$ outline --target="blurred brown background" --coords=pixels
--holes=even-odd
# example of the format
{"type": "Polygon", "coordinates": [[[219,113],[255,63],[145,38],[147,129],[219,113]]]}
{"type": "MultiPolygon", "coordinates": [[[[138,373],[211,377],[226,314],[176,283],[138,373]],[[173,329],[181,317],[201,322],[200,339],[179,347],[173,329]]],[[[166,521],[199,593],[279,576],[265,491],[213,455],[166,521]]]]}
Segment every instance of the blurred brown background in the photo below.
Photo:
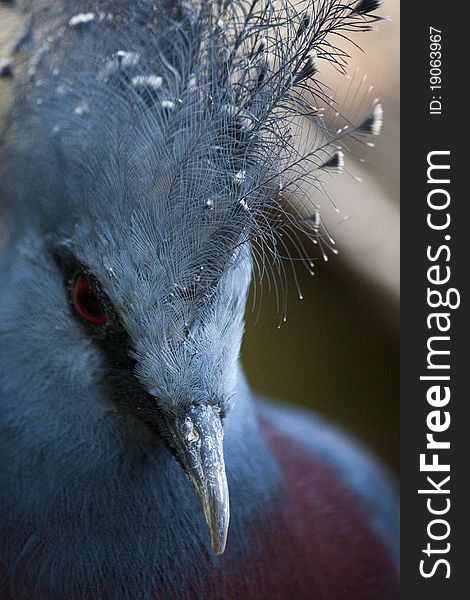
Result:
{"type": "MultiPolygon", "coordinates": [[[[300,302],[292,284],[288,297],[288,322],[278,329],[279,318],[275,311],[275,295],[264,289],[261,313],[258,320],[248,304],[246,333],[242,349],[242,358],[245,370],[254,389],[269,396],[313,409],[329,417],[367,442],[394,468],[398,469],[399,415],[399,112],[399,0],[386,0],[379,13],[392,17],[391,21],[378,22],[378,31],[354,37],[364,52],[349,45],[351,73],[358,67],[360,77],[366,74],[375,87],[373,94],[381,99],[385,114],[384,129],[374,149],[361,150],[346,158],[347,172],[329,180],[328,191],[348,220],[343,223],[314,189],[311,193],[312,200],[322,204],[326,221],[341,253],[328,262],[316,261],[315,278],[299,267],[297,272],[304,297],[300,302]],[[352,175],[363,178],[362,185],[352,175]],[[366,163],[358,162],[364,156],[366,163]]],[[[14,37],[20,33],[21,24],[12,10],[0,6],[0,60],[9,54],[14,37]]],[[[0,81],[0,113],[8,103],[10,91],[6,81],[0,81]]],[[[336,87],[341,77],[328,71],[324,75],[324,80],[336,87]]]]}

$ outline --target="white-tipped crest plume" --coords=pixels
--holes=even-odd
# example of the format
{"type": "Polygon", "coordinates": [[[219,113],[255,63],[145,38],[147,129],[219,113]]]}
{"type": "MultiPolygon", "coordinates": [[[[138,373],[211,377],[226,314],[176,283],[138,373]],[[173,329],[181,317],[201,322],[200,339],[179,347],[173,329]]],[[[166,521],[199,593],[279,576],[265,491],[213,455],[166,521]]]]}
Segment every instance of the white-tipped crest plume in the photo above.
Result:
{"type": "MultiPolygon", "coordinates": [[[[299,257],[311,271],[313,264],[302,244],[306,236],[323,248],[332,244],[315,209],[311,208],[312,218],[306,218],[301,183],[309,178],[320,191],[322,173],[340,173],[344,166],[344,141],[380,133],[383,107],[377,103],[356,125],[340,115],[344,126],[332,129],[327,120],[328,111],[340,114],[330,91],[320,81],[322,63],[330,63],[345,74],[349,53],[338,45],[347,35],[370,30],[379,17],[373,14],[381,2],[377,0],[309,0],[297,3],[286,0],[197,0],[193,2],[50,2],[26,3],[33,16],[31,25],[36,44],[26,66],[27,76],[18,83],[18,98],[3,138],[3,185],[19,174],[7,169],[10,153],[35,154],[37,166],[53,160],[63,174],[74,169],[65,194],[50,193],[24,196],[47,197],[46,206],[30,206],[31,211],[43,214],[49,224],[89,202],[86,198],[76,202],[83,179],[108,168],[102,149],[109,146],[130,153],[126,167],[142,187],[142,202],[155,203],[155,219],[164,221],[166,230],[161,243],[173,243],[174,264],[172,268],[178,287],[192,303],[204,302],[240,246],[250,243],[257,273],[269,279],[279,269],[281,289],[285,288],[286,277],[281,260],[288,242],[299,250],[299,257]],[[306,118],[318,132],[309,148],[299,149],[299,118],[306,118]],[[34,147],[27,142],[30,129],[36,131],[34,147]],[[23,145],[8,148],[11,139],[23,139],[23,145]],[[176,263],[184,255],[184,264],[176,263]]],[[[44,188],[40,167],[28,176],[27,189],[44,188]]],[[[99,213],[99,206],[87,209],[99,213]]]]}

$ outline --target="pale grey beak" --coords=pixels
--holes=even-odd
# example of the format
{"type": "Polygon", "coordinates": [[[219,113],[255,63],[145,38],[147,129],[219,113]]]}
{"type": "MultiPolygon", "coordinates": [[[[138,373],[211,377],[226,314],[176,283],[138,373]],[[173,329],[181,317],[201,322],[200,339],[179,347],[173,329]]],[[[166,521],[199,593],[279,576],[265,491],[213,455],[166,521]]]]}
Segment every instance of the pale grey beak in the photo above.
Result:
{"type": "Polygon", "coordinates": [[[230,516],[229,501],[229,494],[225,468],[223,449],[223,431],[220,417],[216,408],[208,405],[201,405],[190,408],[184,416],[175,418],[165,417],[165,424],[168,431],[168,441],[175,451],[180,462],[191,480],[204,512],[205,518],[209,528],[211,537],[211,545],[213,553],[218,555],[224,552],[226,544],[230,516]]]}

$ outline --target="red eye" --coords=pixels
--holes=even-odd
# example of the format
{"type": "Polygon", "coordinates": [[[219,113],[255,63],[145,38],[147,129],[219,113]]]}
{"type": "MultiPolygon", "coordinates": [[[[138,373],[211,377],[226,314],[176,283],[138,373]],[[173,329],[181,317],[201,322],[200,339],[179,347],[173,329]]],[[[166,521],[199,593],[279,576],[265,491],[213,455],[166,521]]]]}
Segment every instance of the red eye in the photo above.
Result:
{"type": "Polygon", "coordinates": [[[104,325],[107,320],[107,316],[103,306],[99,298],[98,298],[90,280],[87,276],[82,274],[76,277],[73,287],[73,300],[74,306],[78,314],[89,323],[96,326],[104,325]]]}

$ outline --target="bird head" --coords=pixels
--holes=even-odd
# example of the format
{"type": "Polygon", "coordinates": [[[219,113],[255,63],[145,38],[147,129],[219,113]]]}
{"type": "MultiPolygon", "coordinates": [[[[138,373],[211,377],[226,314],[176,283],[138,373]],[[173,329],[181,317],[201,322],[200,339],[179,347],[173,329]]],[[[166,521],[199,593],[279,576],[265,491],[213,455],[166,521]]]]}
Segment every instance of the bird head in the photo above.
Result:
{"type": "MultiPolygon", "coordinates": [[[[214,198],[215,182],[205,181],[198,189],[181,189],[179,165],[166,164],[163,156],[155,164],[150,178],[146,167],[132,166],[132,147],[117,166],[112,150],[110,164],[100,161],[101,169],[115,171],[110,176],[87,181],[82,177],[81,210],[70,219],[65,219],[50,238],[50,248],[62,275],[71,317],[100,350],[106,364],[106,378],[110,383],[111,398],[119,412],[139,421],[167,443],[188,475],[195,489],[211,532],[213,552],[220,553],[224,550],[229,518],[229,500],[223,453],[223,420],[230,411],[236,383],[246,297],[251,275],[250,249],[240,232],[227,221],[221,236],[217,212],[226,199],[222,194],[208,205],[208,198],[214,198]],[[176,193],[171,190],[175,176],[177,183],[176,193]]],[[[136,140],[136,132],[128,140],[136,140]]]]}
{"type": "MultiPolygon", "coordinates": [[[[294,193],[303,178],[342,167],[342,134],[329,130],[324,120],[324,94],[320,91],[307,100],[301,93],[317,72],[319,59],[332,60],[342,67],[342,57],[326,39],[326,15],[331,17],[329,28],[368,29],[378,2],[307,2],[301,13],[285,1],[277,8],[269,2],[176,3],[168,13],[167,3],[128,3],[118,16],[103,9],[75,15],[66,13],[51,24],[38,12],[35,25],[45,41],[27,65],[28,94],[19,94],[3,147],[5,184],[24,231],[38,230],[56,277],[61,278],[64,315],[98,351],[103,366],[98,375],[107,383],[108,399],[118,414],[139,423],[169,447],[191,480],[210,528],[213,552],[224,552],[229,520],[229,498],[223,451],[223,425],[234,397],[246,299],[253,263],[262,274],[270,257],[278,263],[283,232],[298,231],[317,240],[320,232],[316,210],[311,218],[280,196],[290,189],[294,193]],[[295,147],[295,116],[307,116],[322,135],[314,149],[302,153],[295,147]]],[[[382,115],[377,104],[370,115],[346,133],[354,137],[376,132],[382,115]]]]}

